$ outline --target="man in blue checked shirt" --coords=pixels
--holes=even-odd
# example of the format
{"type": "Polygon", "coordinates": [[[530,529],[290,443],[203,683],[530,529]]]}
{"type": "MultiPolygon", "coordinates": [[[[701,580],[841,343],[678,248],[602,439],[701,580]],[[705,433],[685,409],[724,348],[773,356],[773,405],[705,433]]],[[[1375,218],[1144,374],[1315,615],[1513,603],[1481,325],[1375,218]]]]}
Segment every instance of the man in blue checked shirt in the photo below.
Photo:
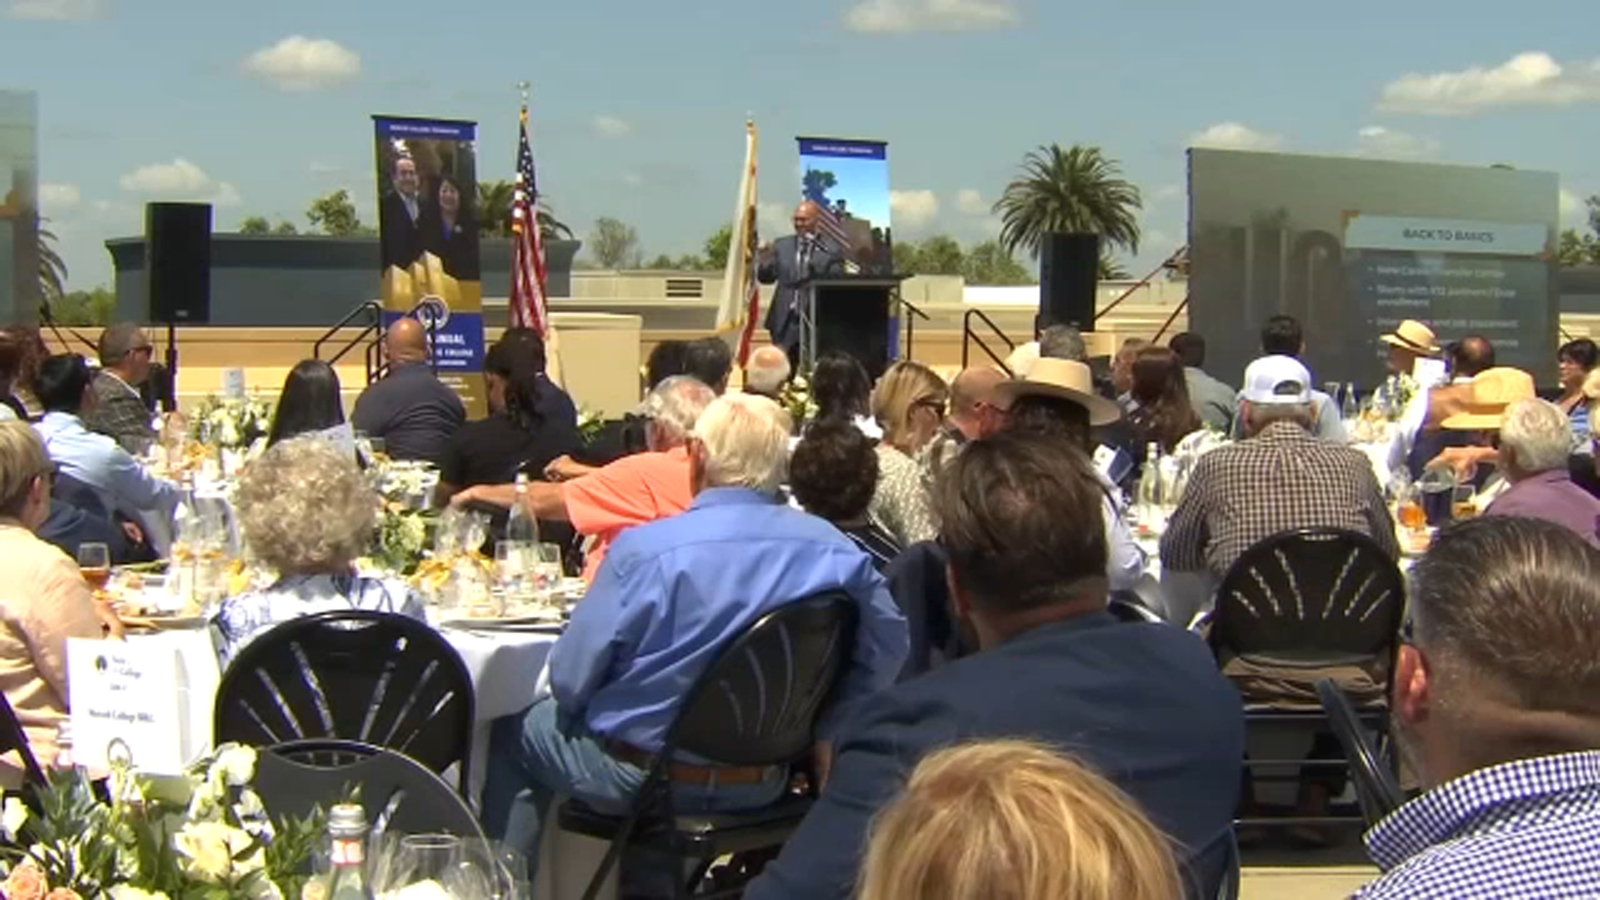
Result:
{"type": "Polygon", "coordinates": [[[1367,849],[1384,874],[1356,894],[1366,899],[1473,897],[1519,898],[1600,897],[1600,719],[1600,553],[1568,529],[1548,522],[1510,517],[1484,517],[1445,529],[1411,572],[1412,634],[1399,650],[1393,690],[1393,715],[1401,747],[1428,791],[1383,820],[1366,834],[1367,849]]]}
{"type": "MultiPolygon", "coordinates": [[[[823,721],[822,738],[830,734],[844,707],[891,684],[909,649],[906,625],[870,559],[831,524],[780,504],[776,492],[784,479],[791,422],[771,399],[735,393],[713,402],[699,418],[689,444],[694,500],[688,511],[628,530],[617,539],[549,659],[553,697],[493,726],[482,817],[489,833],[535,859],[543,820],[556,793],[571,794],[604,811],[625,811],[687,692],[723,648],[770,610],[825,590],[844,590],[860,604],[853,659],[844,675],[838,702],[823,721]]],[[[681,757],[670,769],[676,807],[684,812],[733,811],[769,805],[786,789],[789,774],[783,767],[720,767],[681,757]]],[[[624,890],[633,890],[640,869],[624,860],[624,890]]]]}

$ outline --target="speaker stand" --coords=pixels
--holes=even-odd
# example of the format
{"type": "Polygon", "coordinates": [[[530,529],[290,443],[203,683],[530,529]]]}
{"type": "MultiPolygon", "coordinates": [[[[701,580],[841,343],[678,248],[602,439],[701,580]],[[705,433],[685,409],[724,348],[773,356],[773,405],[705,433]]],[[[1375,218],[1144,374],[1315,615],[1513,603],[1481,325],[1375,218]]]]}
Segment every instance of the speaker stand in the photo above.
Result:
{"type": "Polygon", "coordinates": [[[166,323],[167,331],[167,346],[165,352],[165,361],[171,381],[174,398],[176,394],[176,382],[178,370],[178,352],[176,346],[176,323],[170,320],[166,323]]]}

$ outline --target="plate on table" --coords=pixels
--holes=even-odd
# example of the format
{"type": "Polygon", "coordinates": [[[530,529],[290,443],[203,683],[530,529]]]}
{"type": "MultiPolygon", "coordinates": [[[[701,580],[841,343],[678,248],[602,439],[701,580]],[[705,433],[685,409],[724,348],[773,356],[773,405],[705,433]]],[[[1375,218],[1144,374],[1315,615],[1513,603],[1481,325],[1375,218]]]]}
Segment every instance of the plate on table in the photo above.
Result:
{"type": "Polygon", "coordinates": [[[209,621],[205,615],[161,614],[149,616],[119,616],[125,628],[136,630],[164,631],[179,630],[196,630],[206,627],[209,621]]]}
{"type": "Polygon", "coordinates": [[[456,630],[473,631],[498,631],[559,634],[565,628],[564,617],[558,613],[551,612],[530,615],[491,617],[457,617],[441,621],[439,627],[456,630]]]}

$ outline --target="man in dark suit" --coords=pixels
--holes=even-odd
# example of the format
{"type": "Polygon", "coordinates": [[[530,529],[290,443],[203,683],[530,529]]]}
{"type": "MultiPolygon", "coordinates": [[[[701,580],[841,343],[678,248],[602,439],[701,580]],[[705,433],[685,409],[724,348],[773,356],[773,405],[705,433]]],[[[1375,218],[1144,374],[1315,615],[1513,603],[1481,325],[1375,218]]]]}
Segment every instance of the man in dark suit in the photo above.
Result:
{"type": "Polygon", "coordinates": [[[420,190],[421,184],[414,159],[402,156],[395,160],[391,178],[393,190],[382,197],[380,208],[382,267],[386,271],[391,265],[406,269],[420,257],[423,251],[423,235],[421,227],[424,214],[424,206],[420,190]]]}
{"type": "Polygon", "coordinates": [[[793,219],[795,234],[781,238],[761,251],[757,274],[760,283],[777,285],[764,323],[774,344],[784,348],[794,366],[798,369],[801,338],[800,310],[806,297],[804,283],[807,279],[839,270],[843,263],[842,251],[820,234],[818,226],[820,210],[815,202],[806,200],[797,207],[793,219]]]}
{"type": "Polygon", "coordinates": [[[972,442],[951,462],[935,491],[955,610],[976,636],[981,651],[879,693],[858,704],[841,733],[822,795],[779,856],[743,894],[749,900],[851,898],[871,819],[898,790],[924,754],[954,742],[1021,737],[1049,744],[1084,761],[1126,791],[1173,842],[1192,897],[1213,897],[1226,867],[1230,829],[1239,793],[1244,730],[1240,700],[1199,637],[1169,625],[1121,622],[1107,612],[1107,546],[1103,528],[1061,528],[1061,522],[1098,521],[1103,491],[1086,455],[1039,437],[1004,436],[972,442]]]}

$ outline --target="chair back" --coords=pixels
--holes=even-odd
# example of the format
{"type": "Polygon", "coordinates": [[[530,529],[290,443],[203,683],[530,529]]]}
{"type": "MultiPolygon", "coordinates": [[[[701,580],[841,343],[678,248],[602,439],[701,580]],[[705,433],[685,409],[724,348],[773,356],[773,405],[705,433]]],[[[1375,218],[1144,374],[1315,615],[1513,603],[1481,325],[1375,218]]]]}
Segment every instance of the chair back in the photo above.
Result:
{"type": "Polygon", "coordinates": [[[460,764],[461,784],[467,784],[475,697],[470,676],[460,657],[439,632],[410,617],[373,611],[349,610],[310,615],[280,624],[246,645],[223,674],[214,706],[214,740],[263,747],[309,738],[340,738],[398,750],[440,774],[452,764],[460,764]]]}
{"type": "Polygon", "coordinates": [[[1264,539],[1241,555],[1221,581],[1209,638],[1214,649],[1261,661],[1291,664],[1355,664],[1386,656],[1397,639],[1404,611],[1404,580],[1397,566],[1369,536],[1349,531],[1320,528],[1283,532],[1264,539]]]}
{"type": "Polygon", "coordinates": [[[1370,828],[1405,803],[1403,792],[1363,730],[1361,721],[1348,698],[1332,679],[1322,679],[1315,684],[1321,704],[1344,751],[1349,764],[1363,817],[1370,828]]]}
{"type": "Polygon", "coordinates": [[[1119,621],[1131,623],[1143,623],[1166,624],[1165,620],[1157,613],[1146,606],[1138,595],[1130,591],[1113,591],[1108,599],[1107,611],[1119,621]]]}
{"type": "Polygon", "coordinates": [[[813,748],[815,722],[853,655],[857,608],[855,601],[844,592],[828,592],[785,605],[765,614],[720,653],[688,694],[666,742],[669,754],[674,748],[723,765],[752,766],[783,764],[802,758],[813,748]]]}
{"type": "Polygon", "coordinates": [[[450,786],[421,763],[403,754],[361,742],[334,740],[311,740],[283,743],[259,752],[254,786],[272,817],[304,817],[319,806],[325,811],[353,787],[359,787],[361,803],[375,834],[387,831],[405,834],[448,833],[469,839],[483,839],[482,830],[470,808],[450,786]]]}
{"type": "Polygon", "coordinates": [[[938,660],[959,657],[959,630],[952,612],[946,573],[947,557],[935,541],[921,541],[907,546],[889,564],[884,573],[891,594],[908,624],[909,652],[899,680],[925,674],[938,660]]]}
{"type": "Polygon", "coordinates": [[[31,785],[38,787],[46,786],[47,780],[41,767],[33,753],[25,731],[5,696],[0,693],[0,756],[13,751],[19,757],[24,777],[24,786],[31,785]]]}

